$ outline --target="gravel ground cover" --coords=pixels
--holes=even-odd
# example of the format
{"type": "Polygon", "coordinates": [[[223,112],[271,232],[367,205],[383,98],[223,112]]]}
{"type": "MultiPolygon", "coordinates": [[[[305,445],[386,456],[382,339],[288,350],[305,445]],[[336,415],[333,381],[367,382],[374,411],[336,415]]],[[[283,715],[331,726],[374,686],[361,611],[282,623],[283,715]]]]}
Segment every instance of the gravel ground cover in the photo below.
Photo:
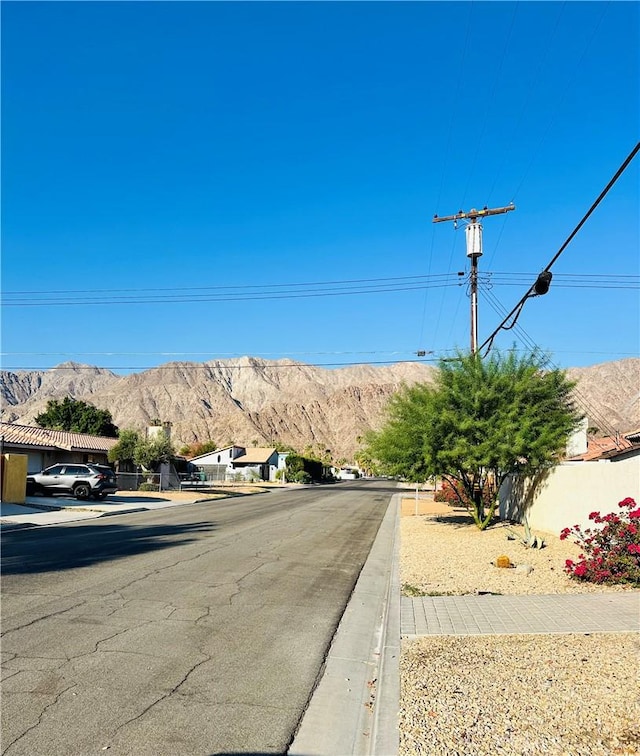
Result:
{"type": "Polygon", "coordinates": [[[565,559],[577,559],[580,549],[569,541],[562,541],[554,535],[542,534],[547,545],[541,550],[527,548],[518,541],[506,539],[510,531],[523,536],[524,528],[519,525],[510,525],[499,522],[482,532],[472,523],[464,510],[434,503],[433,508],[440,512],[431,515],[401,518],[401,583],[429,595],[448,594],[462,595],[484,591],[508,595],[576,593],[628,590],[625,586],[604,586],[573,580],[564,572],[565,559]],[[493,564],[499,555],[507,555],[515,565],[525,564],[534,568],[529,574],[513,569],[496,568],[493,564]]]}
{"type": "Polygon", "coordinates": [[[601,635],[485,636],[481,637],[441,636],[416,639],[402,648],[401,669],[400,755],[423,754],[429,756],[480,756],[542,754],[581,756],[607,756],[615,754],[637,754],[640,741],[637,668],[638,640],[633,634],[601,635]]]}
{"type": "MultiPolygon", "coordinates": [[[[592,756],[640,753],[640,704],[639,673],[640,645],[634,633],[587,635],[430,636],[401,642],[400,756],[423,754],[430,756],[478,756],[542,754],[557,756],[592,756]]],[[[506,526],[499,524],[482,533],[469,523],[463,511],[434,505],[431,514],[401,518],[401,582],[412,591],[435,595],[458,595],[486,591],[505,594],[547,594],[625,590],[620,587],[594,586],[572,580],[563,572],[564,559],[575,558],[580,551],[572,544],[544,533],[547,546],[540,551],[525,548],[517,541],[508,541],[506,526]],[[497,555],[508,555],[513,563],[533,566],[531,573],[493,567],[497,555]]]]}

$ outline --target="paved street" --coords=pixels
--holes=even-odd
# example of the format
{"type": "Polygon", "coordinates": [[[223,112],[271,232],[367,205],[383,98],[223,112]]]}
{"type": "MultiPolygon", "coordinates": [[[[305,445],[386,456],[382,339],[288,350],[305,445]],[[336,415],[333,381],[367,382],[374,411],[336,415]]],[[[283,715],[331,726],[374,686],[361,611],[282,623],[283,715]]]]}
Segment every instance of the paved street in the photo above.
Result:
{"type": "Polygon", "coordinates": [[[355,482],[332,486],[289,490],[50,527],[3,532],[3,663],[2,752],[8,755],[161,754],[285,753],[316,682],[328,647],[394,490],[379,482],[355,482]]]}

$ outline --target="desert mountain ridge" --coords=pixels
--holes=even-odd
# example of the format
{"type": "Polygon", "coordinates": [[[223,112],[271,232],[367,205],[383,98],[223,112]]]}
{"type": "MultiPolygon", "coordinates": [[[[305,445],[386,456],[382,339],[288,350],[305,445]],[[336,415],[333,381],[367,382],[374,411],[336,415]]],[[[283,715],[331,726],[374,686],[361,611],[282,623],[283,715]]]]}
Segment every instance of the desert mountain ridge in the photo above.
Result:
{"type": "MultiPolygon", "coordinates": [[[[157,418],[172,423],[172,439],[176,445],[211,439],[221,446],[231,443],[249,446],[264,446],[279,442],[301,450],[309,446],[318,449],[330,449],[334,458],[351,459],[364,432],[380,427],[388,400],[404,384],[432,382],[438,368],[419,362],[403,362],[384,366],[360,365],[328,369],[286,359],[269,361],[252,357],[202,362],[174,362],[122,376],[103,368],[68,362],[46,371],[0,371],[1,420],[32,425],[35,417],[45,409],[48,400],[71,396],[110,411],[117,427],[141,430],[157,418]]],[[[569,377],[578,382],[576,398],[591,425],[606,433],[616,430],[624,433],[640,427],[640,358],[633,358],[567,370],[569,377]]]]}

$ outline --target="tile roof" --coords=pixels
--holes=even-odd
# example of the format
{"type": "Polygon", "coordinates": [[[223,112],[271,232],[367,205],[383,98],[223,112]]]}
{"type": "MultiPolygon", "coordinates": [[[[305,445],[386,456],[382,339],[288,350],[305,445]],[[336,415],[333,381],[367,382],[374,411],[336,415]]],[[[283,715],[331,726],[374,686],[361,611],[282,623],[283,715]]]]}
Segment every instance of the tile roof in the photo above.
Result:
{"type": "Polygon", "coordinates": [[[616,449],[603,453],[601,456],[602,459],[614,459],[619,457],[624,458],[628,456],[635,456],[640,453],[640,443],[634,443],[627,447],[620,449],[616,449]]]}
{"type": "Polygon", "coordinates": [[[232,460],[232,464],[240,463],[247,464],[262,464],[267,463],[271,456],[276,452],[276,448],[265,448],[257,447],[247,449],[244,455],[239,456],[232,460]]]}
{"type": "Polygon", "coordinates": [[[632,447],[632,443],[625,438],[620,438],[616,441],[612,436],[599,437],[589,436],[587,440],[588,447],[585,453],[570,458],[570,461],[593,461],[602,458],[610,453],[615,453],[626,450],[632,447]]]}
{"type": "Polygon", "coordinates": [[[63,449],[69,451],[107,452],[117,443],[118,439],[71,432],[47,429],[10,423],[0,423],[0,431],[5,445],[12,445],[28,447],[39,449],[63,449]]]}

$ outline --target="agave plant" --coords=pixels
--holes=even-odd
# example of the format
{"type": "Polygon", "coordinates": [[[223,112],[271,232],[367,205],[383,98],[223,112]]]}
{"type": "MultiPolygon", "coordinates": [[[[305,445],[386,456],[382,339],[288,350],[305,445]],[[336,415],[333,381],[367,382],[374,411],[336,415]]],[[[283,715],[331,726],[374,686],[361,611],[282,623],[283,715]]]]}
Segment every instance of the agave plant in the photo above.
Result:
{"type": "Polygon", "coordinates": [[[545,542],[542,537],[532,533],[525,515],[523,523],[525,532],[524,533],[524,538],[508,527],[509,534],[507,537],[510,540],[518,540],[527,548],[532,548],[541,549],[545,546],[545,542]]]}

